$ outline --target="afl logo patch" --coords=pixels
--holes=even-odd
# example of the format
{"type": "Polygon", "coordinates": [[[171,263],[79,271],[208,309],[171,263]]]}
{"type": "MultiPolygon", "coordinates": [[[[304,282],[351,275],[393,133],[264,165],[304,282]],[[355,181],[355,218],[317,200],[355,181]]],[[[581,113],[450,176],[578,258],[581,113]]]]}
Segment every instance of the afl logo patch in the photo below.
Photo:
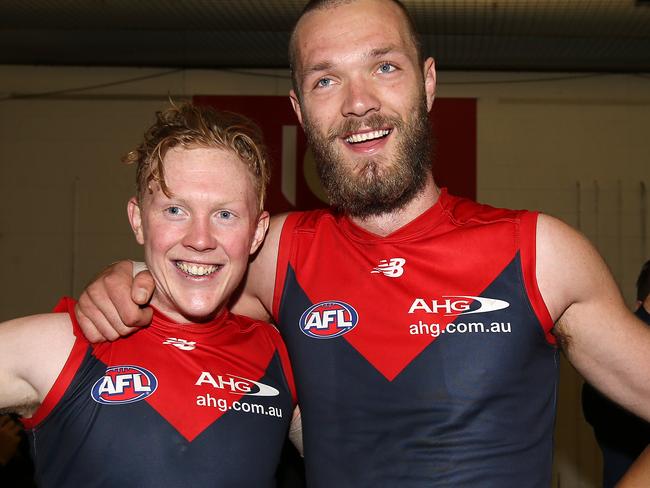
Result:
{"type": "Polygon", "coordinates": [[[339,301],[324,301],[316,304],[307,309],[302,315],[299,322],[302,332],[309,337],[320,339],[331,339],[345,334],[354,328],[358,322],[358,313],[353,307],[346,303],[339,301]]]}
{"type": "Polygon", "coordinates": [[[103,404],[123,404],[137,402],[153,394],[158,387],[158,381],[154,374],[142,367],[130,365],[124,365],[122,366],[114,366],[107,369],[105,375],[94,383],[91,392],[91,396],[94,401],[103,404]]]}

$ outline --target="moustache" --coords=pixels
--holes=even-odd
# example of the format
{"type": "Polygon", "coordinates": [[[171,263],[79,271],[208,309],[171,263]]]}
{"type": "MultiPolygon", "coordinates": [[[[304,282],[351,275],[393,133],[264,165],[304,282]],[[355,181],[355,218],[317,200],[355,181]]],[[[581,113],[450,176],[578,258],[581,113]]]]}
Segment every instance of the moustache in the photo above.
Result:
{"type": "Polygon", "coordinates": [[[401,118],[397,116],[389,116],[376,113],[360,118],[349,118],[345,120],[338,126],[333,128],[328,131],[327,139],[331,142],[357,131],[361,129],[378,130],[384,129],[388,127],[399,129],[403,128],[403,122],[401,118]]]}

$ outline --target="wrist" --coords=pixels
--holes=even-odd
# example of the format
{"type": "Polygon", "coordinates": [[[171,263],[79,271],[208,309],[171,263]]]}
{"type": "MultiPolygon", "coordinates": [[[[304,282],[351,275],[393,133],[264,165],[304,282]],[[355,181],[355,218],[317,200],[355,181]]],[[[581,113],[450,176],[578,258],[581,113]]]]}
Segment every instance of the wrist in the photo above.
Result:
{"type": "Polygon", "coordinates": [[[132,265],[132,276],[134,277],[139,273],[142,271],[148,270],[146,263],[138,261],[132,261],[134,260],[131,261],[132,265]]]}

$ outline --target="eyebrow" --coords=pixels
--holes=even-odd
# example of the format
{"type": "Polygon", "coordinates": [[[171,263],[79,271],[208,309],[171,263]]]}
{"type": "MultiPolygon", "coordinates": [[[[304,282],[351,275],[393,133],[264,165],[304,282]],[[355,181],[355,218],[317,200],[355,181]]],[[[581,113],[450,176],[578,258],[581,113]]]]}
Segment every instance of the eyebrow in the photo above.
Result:
{"type": "MultiPolygon", "coordinates": [[[[391,45],[380,48],[372,49],[366,53],[361,57],[364,59],[369,59],[380,58],[392,52],[397,51],[394,45],[391,45]]],[[[331,62],[327,61],[323,61],[307,68],[303,72],[303,76],[307,77],[315,73],[332,69],[335,65],[331,62]]]]}
{"type": "Polygon", "coordinates": [[[375,58],[382,57],[394,51],[395,50],[394,46],[393,47],[392,45],[381,48],[372,49],[368,54],[366,57],[371,58],[375,58]]]}
{"type": "Polygon", "coordinates": [[[304,70],[303,75],[303,77],[306,77],[314,73],[330,70],[333,66],[334,65],[330,62],[325,61],[316,64],[304,70]]]}

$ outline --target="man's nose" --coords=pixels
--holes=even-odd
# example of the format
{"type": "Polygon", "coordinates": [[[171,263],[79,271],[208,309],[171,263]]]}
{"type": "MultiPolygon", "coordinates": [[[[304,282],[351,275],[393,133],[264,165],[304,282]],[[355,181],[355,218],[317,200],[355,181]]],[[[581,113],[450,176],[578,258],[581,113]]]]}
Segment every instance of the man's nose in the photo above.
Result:
{"type": "Polygon", "coordinates": [[[342,114],[345,116],[363,116],[374,111],[379,111],[381,104],[378,96],[372,84],[372,80],[367,80],[360,77],[348,79],[345,84],[345,97],[342,108],[342,114]]]}
{"type": "Polygon", "coordinates": [[[183,239],[183,245],[199,252],[215,249],[218,241],[214,233],[209,219],[205,218],[193,218],[191,223],[183,239]]]}

